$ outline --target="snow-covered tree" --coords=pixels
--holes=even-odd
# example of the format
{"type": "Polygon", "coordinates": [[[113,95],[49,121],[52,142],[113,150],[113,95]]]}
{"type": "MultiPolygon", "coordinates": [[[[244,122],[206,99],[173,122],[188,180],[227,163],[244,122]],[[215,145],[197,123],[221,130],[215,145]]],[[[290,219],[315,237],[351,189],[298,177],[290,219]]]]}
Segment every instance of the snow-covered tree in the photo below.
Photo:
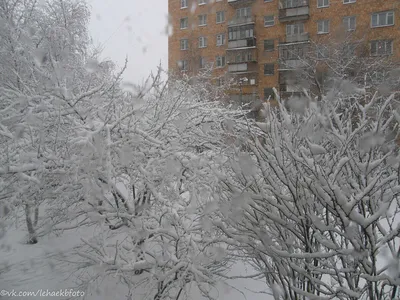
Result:
{"type": "Polygon", "coordinates": [[[217,232],[210,225],[209,215],[215,208],[212,195],[218,182],[214,174],[225,162],[233,146],[241,142],[240,134],[246,134],[243,112],[230,110],[221,103],[224,98],[224,87],[213,87],[208,71],[191,78],[184,77],[163,82],[161,70],[140,86],[121,81],[122,72],[115,74],[113,64],[109,62],[98,62],[98,53],[92,49],[87,32],[88,10],[84,1],[58,1],[48,2],[5,0],[0,3],[1,42],[0,49],[0,115],[0,203],[3,217],[16,218],[22,213],[29,233],[28,243],[37,243],[40,236],[53,233],[61,234],[67,230],[77,230],[77,240],[83,241],[67,259],[77,262],[82,286],[90,290],[95,282],[105,278],[118,278],[127,286],[132,296],[144,283],[151,299],[181,299],[193,284],[206,296],[225,266],[224,249],[217,232]],[[79,235],[86,230],[93,230],[92,238],[86,239],[79,235]]]}
{"type": "Polygon", "coordinates": [[[215,98],[219,93],[206,84],[206,73],[198,77],[169,81],[161,85],[160,76],[155,76],[149,87],[133,94],[131,100],[131,110],[110,120],[96,121],[90,131],[85,131],[74,141],[84,155],[76,158],[77,175],[85,192],[69,213],[75,222],[53,227],[54,231],[86,226],[96,228],[93,238],[83,241],[69,261],[74,260],[84,269],[80,275],[81,287],[90,290],[98,282],[108,277],[117,277],[128,286],[132,297],[139,290],[147,290],[149,299],[184,299],[190,288],[197,287],[203,295],[208,295],[218,275],[226,265],[224,247],[208,216],[216,209],[213,197],[217,181],[214,174],[232,152],[233,147],[240,139],[239,133],[247,134],[242,112],[227,109],[215,98]]]}
{"type": "Polygon", "coordinates": [[[219,220],[215,215],[213,220],[229,240],[233,252],[252,264],[264,277],[275,299],[397,299],[400,295],[400,211],[399,194],[400,190],[398,138],[398,124],[400,120],[394,95],[383,97],[376,93],[371,97],[359,94],[349,102],[348,98],[334,98],[325,97],[319,102],[303,103],[303,109],[289,112],[283,104],[276,110],[266,106],[263,112],[266,121],[257,123],[263,133],[255,135],[232,161],[229,171],[219,176],[223,185],[219,191],[219,220]]]}
{"type": "Polygon", "coordinates": [[[12,217],[20,213],[19,208],[24,207],[26,223],[28,228],[30,243],[37,243],[37,230],[45,224],[49,224],[49,220],[40,221],[40,212],[47,208],[49,217],[55,220],[60,218],[59,207],[54,212],[53,200],[62,197],[69,199],[76,194],[77,188],[70,171],[76,154],[72,141],[78,132],[90,125],[91,120],[97,119],[98,110],[107,108],[110,112],[114,110],[114,103],[121,93],[118,89],[119,74],[113,76],[113,64],[108,62],[97,62],[97,52],[92,50],[87,30],[89,12],[84,1],[55,1],[51,2],[6,0],[0,2],[0,62],[0,142],[1,146],[0,161],[0,203],[12,217]],[[41,209],[40,204],[47,202],[41,209]]]}
{"type": "MultiPolygon", "coordinates": [[[[302,94],[306,91],[314,98],[320,99],[333,91],[353,93],[355,86],[374,91],[379,90],[380,94],[387,96],[392,92],[398,90],[399,84],[398,76],[399,70],[399,63],[389,55],[381,50],[375,48],[362,32],[337,30],[332,33],[307,43],[289,43],[280,47],[280,63],[282,84],[280,88],[282,98],[302,94]]],[[[302,38],[309,36],[302,34],[292,36],[302,38]]]]}

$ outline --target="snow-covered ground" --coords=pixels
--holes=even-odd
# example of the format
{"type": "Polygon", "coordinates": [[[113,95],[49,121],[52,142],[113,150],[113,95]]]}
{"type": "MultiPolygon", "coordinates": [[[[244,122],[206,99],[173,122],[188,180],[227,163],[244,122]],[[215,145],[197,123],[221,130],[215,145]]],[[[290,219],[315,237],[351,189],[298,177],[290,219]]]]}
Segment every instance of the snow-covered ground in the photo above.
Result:
{"type": "MultiPolygon", "coordinates": [[[[2,291],[13,292],[35,292],[40,290],[45,291],[72,290],[76,292],[76,271],[74,265],[52,259],[48,256],[58,253],[63,253],[67,255],[71,248],[78,243],[80,237],[91,237],[91,232],[89,228],[79,232],[73,231],[65,232],[61,235],[41,238],[38,244],[34,245],[25,244],[26,236],[25,232],[19,229],[11,228],[0,241],[0,292],[2,292],[0,299],[69,299],[65,296],[54,297],[50,296],[43,297],[37,296],[16,297],[8,296],[2,291]]],[[[268,300],[273,298],[263,293],[255,293],[266,289],[265,283],[247,279],[229,280],[229,284],[219,283],[212,295],[219,299],[240,300],[244,299],[259,300],[268,300]]],[[[86,295],[84,299],[95,299],[99,300],[112,299],[121,300],[126,299],[127,291],[126,287],[111,280],[103,282],[86,295]]],[[[239,263],[231,271],[232,275],[245,275],[255,272],[239,263]]],[[[190,299],[195,300],[204,299],[194,289],[190,294],[190,299]]],[[[138,291],[133,299],[141,300],[146,298],[138,291]]]]}

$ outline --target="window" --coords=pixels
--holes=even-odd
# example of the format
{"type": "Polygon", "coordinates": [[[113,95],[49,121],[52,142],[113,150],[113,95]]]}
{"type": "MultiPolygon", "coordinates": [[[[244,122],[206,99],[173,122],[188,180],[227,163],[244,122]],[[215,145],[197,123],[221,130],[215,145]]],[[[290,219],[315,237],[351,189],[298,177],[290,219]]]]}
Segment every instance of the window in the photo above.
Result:
{"type": "Polygon", "coordinates": [[[392,54],[393,50],[393,44],[392,40],[374,40],[376,41],[371,41],[371,55],[374,56],[384,55],[388,55],[392,54]]]}
{"type": "Polygon", "coordinates": [[[186,29],[188,26],[188,19],[187,17],[185,18],[181,18],[180,21],[180,29],[186,29]]]}
{"type": "Polygon", "coordinates": [[[240,8],[236,9],[236,17],[239,18],[250,17],[251,15],[251,7],[242,7],[244,8],[240,8]]]}
{"type": "Polygon", "coordinates": [[[264,88],[264,100],[268,100],[269,99],[271,100],[275,98],[275,94],[273,88],[267,87],[268,88],[264,88]]]}
{"type": "Polygon", "coordinates": [[[204,69],[206,66],[206,61],[204,57],[200,57],[199,65],[200,69],[204,69]]]}
{"type": "Polygon", "coordinates": [[[354,16],[343,17],[343,25],[345,30],[348,31],[354,31],[356,28],[356,17],[354,16]]]}
{"type": "Polygon", "coordinates": [[[283,8],[293,8],[297,7],[308,6],[308,1],[306,0],[283,0],[282,3],[283,8]]]}
{"type": "Polygon", "coordinates": [[[324,59],[329,57],[329,49],[324,45],[318,45],[316,49],[316,54],[318,59],[324,59]]]}
{"type": "Polygon", "coordinates": [[[222,86],[223,85],[225,81],[223,77],[219,77],[221,78],[217,78],[217,86],[222,86]]]}
{"type": "Polygon", "coordinates": [[[225,56],[217,56],[216,59],[216,67],[224,67],[225,65],[225,56]]]}
{"type": "Polygon", "coordinates": [[[199,48],[203,48],[207,47],[207,38],[202,36],[203,37],[199,37],[199,42],[198,40],[199,46],[199,48]]]}
{"type": "Polygon", "coordinates": [[[274,0],[264,0],[264,3],[268,2],[272,2],[274,0]]]}
{"type": "Polygon", "coordinates": [[[264,25],[265,27],[269,27],[274,25],[274,15],[270,15],[268,16],[264,16],[264,25]]]}
{"type": "Polygon", "coordinates": [[[290,24],[286,25],[286,35],[290,36],[295,35],[299,35],[304,33],[304,23],[296,23],[294,24],[290,24]]]}
{"type": "Polygon", "coordinates": [[[392,11],[386,11],[388,12],[384,12],[376,13],[372,14],[371,19],[371,27],[376,27],[389,26],[394,25],[394,12],[392,11]]]}
{"type": "Polygon", "coordinates": [[[317,24],[317,28],[318,34],[322,34],[329,33],[329,20],[319,20],[317,24]]]}
{"type": "Polygon", "coordinates": [[[344,5],[345,4],[354,3],[357,1],[355,0],[343,0],[344,5]]]}
{"type": "Polygon", "coordinates": [[[221,23],[225,21],[225,12],[223,11],[218,11],[216,14],[216,23],[221,23]]]}
{"type": "Polygon", "coordinates": [[[225,34],[223,33],[219,34],[218,34],[216,38],[217,42],[216,41],[217,46],[220,46],[225,44],[225,34]]]}
{"type": "Polygon", "coordinates": [[[317,6],[318,8],[329,7],[329,0],[318,0],[317,2],[317,6]]]}
{"type": "Polygon", "coordinates": [[[207,4],[207,0],[198,0],[198,5],[203,5],[207,4]]]}
{"type": "Polygon", "coordinates": [[[181,39],[180,42],[180,50],[188,50],[188,39],[181,39]]]}
{"type": "Polygon", "coordinates": [[[181,9],[189,7],[188,6],[188,0],[181,0],[181,9]]]}
{"type": "Polygon", "coordinates": [[[274,65],[273,63],[271,64],[264,64],[264,75],[274,75],[274,65]]]}
{"type": "Polygon", "coordinates": [[[343,57],[346,58],[350,58],[355,56],[356,54],[356,52],[357,44],[353,43],[349,43],[351,44],[344,45],[343,48],[343,57]]]}
{"type": "Polygon", "coordinates": [[[198,16],[199,22],[199,26],[203,26],[207,25],[207,15],[203,14],[205,15],[200,15],[198,16]]]}
{"type": "Polygon", "coordinates": [[[178,66],[181,71],[187,71],[188,69],[188,61],[184,60],[180,60],[179,62],[178,60],[178,66]]]}
{"type": "Polygon", "coordinates": [[[264,51],[274,51],[274,40],[270,39],[272,40],[264,40],[264,51]]]}

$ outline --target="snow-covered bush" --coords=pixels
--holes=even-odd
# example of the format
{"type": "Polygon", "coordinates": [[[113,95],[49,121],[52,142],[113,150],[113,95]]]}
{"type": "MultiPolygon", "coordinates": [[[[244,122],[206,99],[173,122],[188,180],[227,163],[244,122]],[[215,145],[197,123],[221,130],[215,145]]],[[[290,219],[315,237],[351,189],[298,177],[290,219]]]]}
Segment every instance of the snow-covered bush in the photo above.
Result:
{"type": "Polygon", "coordinates": [[[257,124],[264,133],[249,140],[247,149],[233,159],[230,170],[219,178],[223,184],[219,190],[220,202],[220,219],[214,218],[214,222],[229,239],[233,251],[252,263],[264,276],[273,296],[277,299],[396,299],[400,296],[400,221],[399,200],[400,184],[398,140],[398,125],[399,119],[394,95],[384,98],[376,95],[372,97],[358,95],[349,102],[348,98],[324,98],[318,103],[311,102],[299,112],[289,111],[282,105],[276,110],[266,106],[263,112],[266,120],[257,124]]]}
{"type": "MultiPolygon", "coordinates": [[[[155,77],[150,89],[143,98],[132,96],[132,109],[109,122],[96,122],[91,128],[74,141],[84,155],[76,158],[77,174],[83,190],[82,201],[76,200],[73,209],[69,208],[64,215],[71,217],[76,226],[94,226],[98,229],[92,238],[76,249],[74,258],[79,267],[85,266],[81,276],[81,286],[90,290],[92,282],[116,275],[122,280],[134,295],[137,288],[144,289],[152,299],[177,299],[183,296],[194,283],[203,294],[208,294],[217,277],[227,263],[224,259],[224,248],[208,217],[216,207],[212,202],[218,181],[215,174],[233,152],[234,147],[248,132],[242,112],[227,109],[214,99],[216,91],[198,83],[205,79],[204,73],[195,86],[184,80],[172,80],[161,85],[159,76],[155,77]]],[[[55,226],[52,230],[63,230],[63,226],[55,226]]],[[[71,221],[64,225],[71,229],[71,221]]]]}

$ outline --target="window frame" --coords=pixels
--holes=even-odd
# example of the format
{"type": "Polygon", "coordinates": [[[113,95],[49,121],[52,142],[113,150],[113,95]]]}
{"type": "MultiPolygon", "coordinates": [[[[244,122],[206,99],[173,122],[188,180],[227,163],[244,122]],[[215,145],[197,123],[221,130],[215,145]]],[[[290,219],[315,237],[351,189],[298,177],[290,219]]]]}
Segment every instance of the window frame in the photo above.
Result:
{"type": "Polygon", "coordinates": [[[216,58],[216,68],[224,68],[226,65],[226,57],[222,55],[217,55],[216,58]],[[221,64],[218,63],[220,60],[221,64]]]}
{"type": "Polygon", "coordinates": [[[201,70],[206,68],[207,63],[205,57],[200,57],[200,62],[199,67],[201,70]]]}
{"type": "Polygon", "coordinates": [[[287,24],[286,25],[286,36],[296,36],[301,35],[305,33],[305,26],[304,22],[297,22],[299,23],[287,24]],[[298,27],[298,29],[299,33],[293,33],[296,31],[295,28],[298,27]],[[291,28],[291,32],[289,35],[288,32],[288,28],[291,28]]]}
{"type": "Polygon", "coordinates": [[[179,8],[184,9],[188,8],[188,0],[180,0],[181,7],[179,8]],[[182,6],[183,3],[186,3],[186,6],[182,6]]]}
{"type": "Polygon", "coordinates": [[[355,31],[357,26],[357,23],[356,16],[345,16],[344,18],[343,16],[342,23],[345,27],[346,32],[355,31]],[[351,24],[351,21],[350,21],[353,17],[354,19],[354,28],[350,28],[350,26],[347,26],[351,24]]]}
{"type": "Polygon", "coordinates": [[[202,15],[198,15],[198,25],[199,27],[206,26],[207,26],[207,14],[200,14],[202,15]],[[201,23],[201,20],[205,22],[203,23],[201,23]]]}
{"type": "Polygon", "coordinates": [[[264,17],[264,27],[271,27],[275,25],[275,16],[273,15],[267,15],[265,16],[264,17]],[[272,25],[266,25],[267,20],[265,19],[269,17],[272,17],[272,25]]]}
{"type": "MultiPolygon", "coordinates": [[[[373,56],[386,56],[393,55],[393,40],[373,40],[371,41],[370,42],[370,55],[373,56]],[[381,43],[379,42],[384,43],[385,47],[385,53],[377,53],[380,51],[376,51],[376,53],[373,53],[372,51],[372,47],[373,43],[381,43]],[[390,53],[387,52],[387,43],[390,43],[390,53]]],[[[379,48],[375,49],[378,50],[378,49],[379,48]]]]}
{"type": "Polygon", "coordinates": [[[356,3],[356,0],[343,0],[343,4],[349,4],[356,3]]]}
{"type": "Polygon", "coordinates": [[[225,11],[217,11],[216,14],[216,24],[220,24],[225,22],[226,21],[225,16],[225,11]],[[219,14],[222,15],[223,18],[221,18],[223,19],[218,21],[218,18],[219,14]]]}
{"type": "Polygon", "coordinates": [[[189,23],[188,17],[183,17],[185,18],[181,18],[180,21],[180,29],[187,29],[189,26],[188,27],[189,23]],[[186,20],[185,24],[186,22],[186,27],[182,27],[182,21],[185,20],[186,20]]]}
{"type": "Polygon", "coordinates": [[[371,28],[376,28],[385,27],[394,26],[395,24],[395,14],[394,10],[390,10],[388,11],[376,12],[371,14],[371,28]],[[388,20],[388,16],[391,12],[392,16],[393,24],[378,25],[374,26],[373,23],[373,19],[376,14],[377,17],[377,24],[379,24],[379,15],[384,14],[386,14],[385,19],[386,17],[386,21],[388,20]]]}
{"type": "Polygon", "coordinates": [[[245,7],[237,8],[235,11],[235,17],[238,18],[242,18],[251,17],[252,11],[251,6],[247,6],[245,7]],[[244,14],[241,13],[244,12],[244,14]]]}
{"type": "Polygon", "coordinates": [[[188,71],[188,61],[186,60],[179,60],[178,62],[178,66],[181,72],[182,71],[188,71]],[[183,66],[179,66],[180,62],[182,65],[183,66]]]}
{"type": "Polygon", "coordinates": [[[344,44],[342,56],[345,58],[349,58],[353,57],[357,55],[357,51],[358,45],[357,43],[349,43],[345,45],[344,44]]]}
{"type": "Polygon", "coordinates": [[[321,60],[329,58],[329,50],[326,45],[320,44],[322,45],[317,45],[316,50],[316,57],[319,61],[321,58],[321,60]]]}
{"type": "Polygon", "coordinates": [[[188,39],[186,38],[182,39],[180,39],[180,49],[181,51],[185,51],[188,50],[189,46],[188,48],[188,39]],[[187,47],[182,47],[182,45],[184,45],[187,47]]]}
{"type": "Polygon", "coordinates": [[[264,52],[271,52],[275,51],[275,40],[273,39],[265,39],[264,42],[264,52]],[[270,41],[269,42],[273,41],[272,42],[272,49],[266,49],[266,42],[270,41]]]}
{"type": "Polygon", "coordinates": [[[325,5],[320,6],[319,3],[320,0],[318,0],[317,1],[317,8],[326,8],[330,6],[330,0],[321,0],[322,1],[327,1],[327,4],[325,5]]]}
{"type": "Polygon", "coordinates": [[[275,74],[275,64],[273,63],[264,63],[264,68],[263,75],[266,76],[274,76],[275,74]],[[266,70],[270,70],[273,70],[271,71],[273,72],[267,73],[266,74],[266,70]],[[271,68],[269,69],[267,67],[267,66],[271,67],[272,66],[272,69],[271,68]]]}
{"type": "Polygon", "coordinates": [[[228,27],[228,41],[239,40],[251,38],[254,38],[254,25],[252,24],[250,25],[245,25],[232,27],[228,27]]]}
{"type": "Polygon", "coordinates": [[[274,100],[275,99],[275,95],[274,91],[272,87],[264,87],[263,93],[264,99],[264,100],[268,100],[268,98],[270,98],[270,100],[274,100]],[[266,98],[266,94],[269,94],[267,95],[272,97],[267,97],[266,98]],[[265,92],[268,91],[268,93],[265,92]]]}
{"type": "Polygon", "coordinates": [[[328,34],[330,31],[330,21],[329,19],[326,19],[322,20],[318,20],[317,23],[317,34],[328,34]],[[319,29],[320,23],[325,24],[326,21],[327,27],[327,31],[320,31],[319,29]]]}
{"type": "Polygon", "coordinates": [[[225,33],[220,33],[216,35],[216,46],[219,47],[225,45],[226,38],[225,33]],[[222,43],[220,44],[218,43],[219,39],[219,37],[222,37],[222,43]]]}
{"type": "Polygon", "coordinates": [[[205,36],[200,36],[198,39],[198,48],[207,48],[208,44],[207,37],[205,36]],[[200,42],[201,40],[202,42],[202,43],[200,42]]]}

